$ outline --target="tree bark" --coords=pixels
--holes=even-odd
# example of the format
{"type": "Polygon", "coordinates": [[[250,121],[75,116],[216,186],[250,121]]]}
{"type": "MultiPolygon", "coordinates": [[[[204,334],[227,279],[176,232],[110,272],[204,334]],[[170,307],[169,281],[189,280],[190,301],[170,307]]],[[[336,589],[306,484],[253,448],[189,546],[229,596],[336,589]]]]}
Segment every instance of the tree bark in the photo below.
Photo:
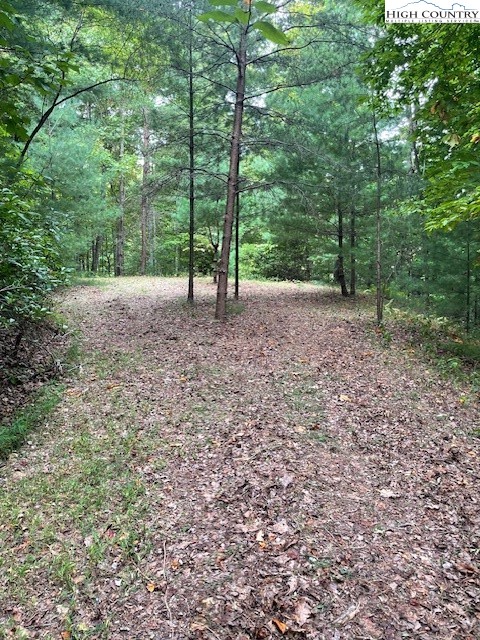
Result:
{"type": "MultiPolygon", "coordinates": [[[[125,186],[125,179],[122,167],[119,182],[119,204],[120,214],[116,221],[115,230],[115,243],[114,266],[114,272],[115,276],[124,276],[124,259],[125,237],[124,220],[126,195],[125,186]]],[[[120,163],[122,163],[124,155],[125,147],[124,114],[122,109],[120,114],[121,118],[121,130],[119,156],[120,163]]]]}
{"type": "Polygon", "coordinates": [[[239,299],[239,228],[240,206],[240,193],[238,189],[236,194],[235,217],[235,268],[234,270],[235,274],[234,295],[234,299],[237,300],[239,299]]]}
{"type": "Polygon", "coordinates": [[[339,253],[335,270],[336,278],[337,282],[340,284],[342,296],[348,297],[349,293],[346,284],[345,272],[344,267],[343,244],[343,212],[341,204],[339,202],[337,206],[338,226],[338,249],[339,253]]]}
{"type": "Polygon", "coordinates": [[[102,245],[103,238],[102,235],[97,235],[95,239],[92,242],[92,253],[91,270],[94,274],[98,272],[100,256],[102,245]]]}
{"type": "Polygon", "coordinates": [[[470,229],[470,225],[467,221],[468,229],[466,248],[466,256],[467,260],[466,269],[466,332],[469,333],[471,324],[470,320],[471,316],[471,246],[470,229]]]}
{"type": "Polygon", "coordinates": [[[373,124],[374,138],[376,153],[376,313],[377,325],[381,326],[383,322],[383,310],[384,304],[382,276],[382,254],[381,231],[381,181],[382,177],[381,156],[380,141],[378,135],[377,120],[375,111],[373,111],[373,124]]]}
{"type": "Polygon", "coordinates": [[[149,147],[150,141],[150,134],[148,118],[146,109],[142,108],[143,118],[143,147],[142,151],[143,157],[142,183],[141,204],[141,245],[140,268],[140,274],[145,276],[148,257],[148,232],[149,210],[148,181],[150,173],[150,151],[149,147]]]}
{"type": "Polygon", "coordinates": [[[189,69],[188,80],[189,102],[189,270],[188,293],[187,298],[188,302],[193,303],[194,299],[194,244],[195,222],[195,142],[194,119],[194,97],[193,74],[193,50],[192,3],[190,3],[189,12],[189,69]]]}
{"type": "Polygon", "coordinates": [[[355,253],[356,247],[356,212],[355,207],[352,207],[350,215],[350,295],[355,297],[356,293],[356,257],[355,253]]]}
{"type": "Polygon", "coordinates": [[[240,151],[245,94],[247,59],[246,45],[248,25],[241,27],[239,47],[236,55],[237,59],[237,79],[236,86],[234,119],[232,131],[226,207],[224,223],[222,249],[219,264],[215,318],[222,321],[226,320],[226,307],[228,283],[228,272],[236,196],[238,189],[238,180],[240,151]]]}

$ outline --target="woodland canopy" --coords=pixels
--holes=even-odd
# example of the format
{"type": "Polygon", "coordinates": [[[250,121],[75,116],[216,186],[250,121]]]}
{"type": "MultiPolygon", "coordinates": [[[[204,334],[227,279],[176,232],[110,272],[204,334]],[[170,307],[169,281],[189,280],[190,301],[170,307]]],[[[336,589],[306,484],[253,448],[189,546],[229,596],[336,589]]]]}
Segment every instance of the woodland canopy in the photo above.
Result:
{"type": "MultiPolygon", "coordinates": [[[[477,25],[384,25],[382,2],[364,0],[357,3],[290,0],[278,3],[232,0],[159,1],[143,0],[0,0],[1,97],[0,136],[0,171],[3,184],[0,203],[0,321],[4,327],[18,327],[47,313],[49,293],[76,273],[111,275],[190,275],[188,298],[194,300],[193,275],[214,275],[225,298],[228,277],[316,281],[335,284],[344,296],[377,289],[379,317],[385,296],[421,312],[453,317],[470,327],[478,323],[479,177],[479,45],[477,25]]],[[[224,317],[226,308],[217,306],[217,317],[224,317]]]]}

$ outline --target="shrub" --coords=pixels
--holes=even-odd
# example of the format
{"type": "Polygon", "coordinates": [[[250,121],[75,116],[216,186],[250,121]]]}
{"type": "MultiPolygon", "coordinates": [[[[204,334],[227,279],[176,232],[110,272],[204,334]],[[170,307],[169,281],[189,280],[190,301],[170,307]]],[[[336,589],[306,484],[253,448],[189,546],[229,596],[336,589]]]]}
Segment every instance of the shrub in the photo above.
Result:
{"type": "Polygon", "coordinates": [[[55,230],[45,228],[40,215],[33,210],[33,205],[8,188],[0,190],[0,325],[5,327],[19,325],[28,320],[37,320],[48,312],[46,301],[48,294],[65,279],[65,271],[61,265],[55,238],[55,230]]]}

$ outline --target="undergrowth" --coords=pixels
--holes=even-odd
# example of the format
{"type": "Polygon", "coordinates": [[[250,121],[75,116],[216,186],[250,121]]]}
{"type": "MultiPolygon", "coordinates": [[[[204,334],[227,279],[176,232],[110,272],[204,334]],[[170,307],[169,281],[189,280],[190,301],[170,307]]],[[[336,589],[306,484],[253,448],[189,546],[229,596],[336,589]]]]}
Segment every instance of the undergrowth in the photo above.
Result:
{"type": "Polygon", "coordinates": [[[39,427],[46,419],[59,402],[62,396],[63,386],[57,382],[51,382],[38,391],[31,404],[25,408],[18,410],[11,421],[7,424],[0,425],[0,459],[6,459],[11,453],[25,442],[30,432],[39,427]]]}
{"type": "Polygon", "coordinates": [[[468,333],[459,325],[446,318],[421,315],[392,309],[390,313],[393,320],[393,326],[389,325],[389,332],[394,333],[396,339],[406,339],[412,348],[420,348],[440,372],[456,379],[470,382],[475,388],[480,388],[480,330],[475,330],[468,333]]]}
{"type": "Polygon", "coordinates": [[[4,409],[0,424],[0,460],[4,460],[15,450],[23,445],[32,431],[39,428],[47,419],[61,399],[64,386],[60,381],[65,375],[69,375],[76,366],[79,358],[79,344],[75,333],[70,330],[63,315],[52,312],[48,320],[31,326],[25,333],[19,349],[12,351],[6,344],[0,355],[0,382],[3,386],[4,400],[4,409]]]}

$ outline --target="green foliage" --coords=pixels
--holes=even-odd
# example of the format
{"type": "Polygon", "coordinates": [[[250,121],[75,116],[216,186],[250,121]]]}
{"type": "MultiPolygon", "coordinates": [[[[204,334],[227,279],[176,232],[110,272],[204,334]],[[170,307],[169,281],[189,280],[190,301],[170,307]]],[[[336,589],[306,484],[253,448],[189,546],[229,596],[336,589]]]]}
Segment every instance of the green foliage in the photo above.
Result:
{"type": "MultiPolygon", "coordinates": [[[[358,289],[370,289],[375,282],[374,219],[376,161],[372,133],[371,93],[374,88],[382,144],[383,272],[386,293],[400,305],[456,318],[473,327],[479,323],[479,239],[476,219],[480,213],[478,39],[475,25],[390,25],[387,30],[358,26],[359,12],[339,0],[325,5],[309,1],[297,4],[291,14],[264,0],[198,0],[188,12],[182,4],[103,0],[99,3],[46,0],[0,0],[0,87],[3,110],[0,116],[0,176],[5,186],[0,205],[0,323],[15,326],[46,313],[48,296],[64,278],[65,267],[113,275],[119,219],[125,232],[125,274],[138,274],[140,262],[140,219],[142,195],[148,199],[147,274],[185,274],[188,267],[189,54],[190,18],[195,27],[192,51],[195,163],[195,266],[197,274],[210,274],[221,237],[231,118],[232,52],[226,45],[243,32],[247,40],[248,63],[248,95],[262,96],[245,102],[241,167],[242,192],[240,209],[241,273],[244,277],[303,280],[313,278],[329,282],[339,251],[339,215],[343,225],[342,252],[347,273],[355,258],[358,289]],[[80,92],[50,112],[29,149],[22,173],[18,173],[18,155],[52,103],[80,92]],[[141,136],[144,110],[150,119],[149,176],[143,183],[144,150],[141,136]],[[135,78],[136,83],[108,82],[85,92],[90,83],[106,80],[113,74],[135,78]],[[373,47],[363,64],[366,85],[357,73],[359,60],[369,44],[373,47]],[[286,33],[296,38],[291,48],[286,33]],[[355,244],[349,238],[352,222],[355,244]],[[417,166],[410,159],[418,151],[417,166]]],[[[383,5],[376,0],[363,0],[369,25],[383,25],[383,5]]]]}
{"type": "MultiPolygon", "coordinates": [[[[424,208],[428,215],[427,228],[450,230],[459,222],[480,217],[480,192],[478,185],[480,175],[477,146],[480,139],[478,122],[480,98],[478,76],[480,69],[480,50],[477,27],[473,24],[464,25],[460,28],[455,24],[395,24],[380,32],[372,51],[368,54],[364,67],[365,76],[381,100],[383,110],[400,113],[403,108],[410,112],[411,123],[408,137],[417,144],[418,159],[416,171],[421,170],[426,181],[424,208]]],[[[364,0],[360,3],[365,7],[369,18],[379,24],[383,23],[384,4],[375,0],[364,0]]]]}
{"type": "Polygon", "coordinates": [[[26,320],[37,320],[48,312],[45,300],[49,293],[65,280],[65,271],[60,262],[55,229],[43,226],[40,215],[34,210],[33,204],[5,187],[0,193],[0,325],[5,326],[19,325],[26,320]]]}
{"type": "Polygon", "coordinates": [[[251,27],[261,32],[264,37],[268,40],[276,44],[281,45],[288,45],[289,41],[285,34],[275,27],[275,26],[268,22],[263,20],[260,20],[255,22],[251,27]]]}
{"type": "Polygon", "coordinates": [[[280,245],[268,243],[243,245],[241,253],[242,276],[254,278],[280,280],[290,280],[307,281],[311,279],[312,274],[310,257],[306,245],[295,241],[284,240],[280,245]]]}
{"type": "Polygon", "coordinates": [[[260,0],[255,1],[248,3],[249,11],[241,8],[246,5],[241,1],[239,6],[238,0],[210,0],[211,6],[226,6],[235,7],[234,11],[228,12],[221,10],[214,10],[203,13],[197,17],[200,22],[207,22],[211,21],[219,23],[236,23],[241,25],[247,29],[251,28],[259,31],[266,40],[278,45],[288,45],[290,41],[284,33],[272,23],[263,19],[251,21],[252,10],[258,15],[273,14],[277,12],[277,7],[273,4],[260,0]]]}
{"type": "Polygon", "coordinates": [[[217,22],[223,22],[232,23],[236,21],[235,15],[232,15],[220,10],[212,10],[214,11],[207,12],[201,15],[198,19],[203,22],[207,22],[210,20],[217,22]]]}

